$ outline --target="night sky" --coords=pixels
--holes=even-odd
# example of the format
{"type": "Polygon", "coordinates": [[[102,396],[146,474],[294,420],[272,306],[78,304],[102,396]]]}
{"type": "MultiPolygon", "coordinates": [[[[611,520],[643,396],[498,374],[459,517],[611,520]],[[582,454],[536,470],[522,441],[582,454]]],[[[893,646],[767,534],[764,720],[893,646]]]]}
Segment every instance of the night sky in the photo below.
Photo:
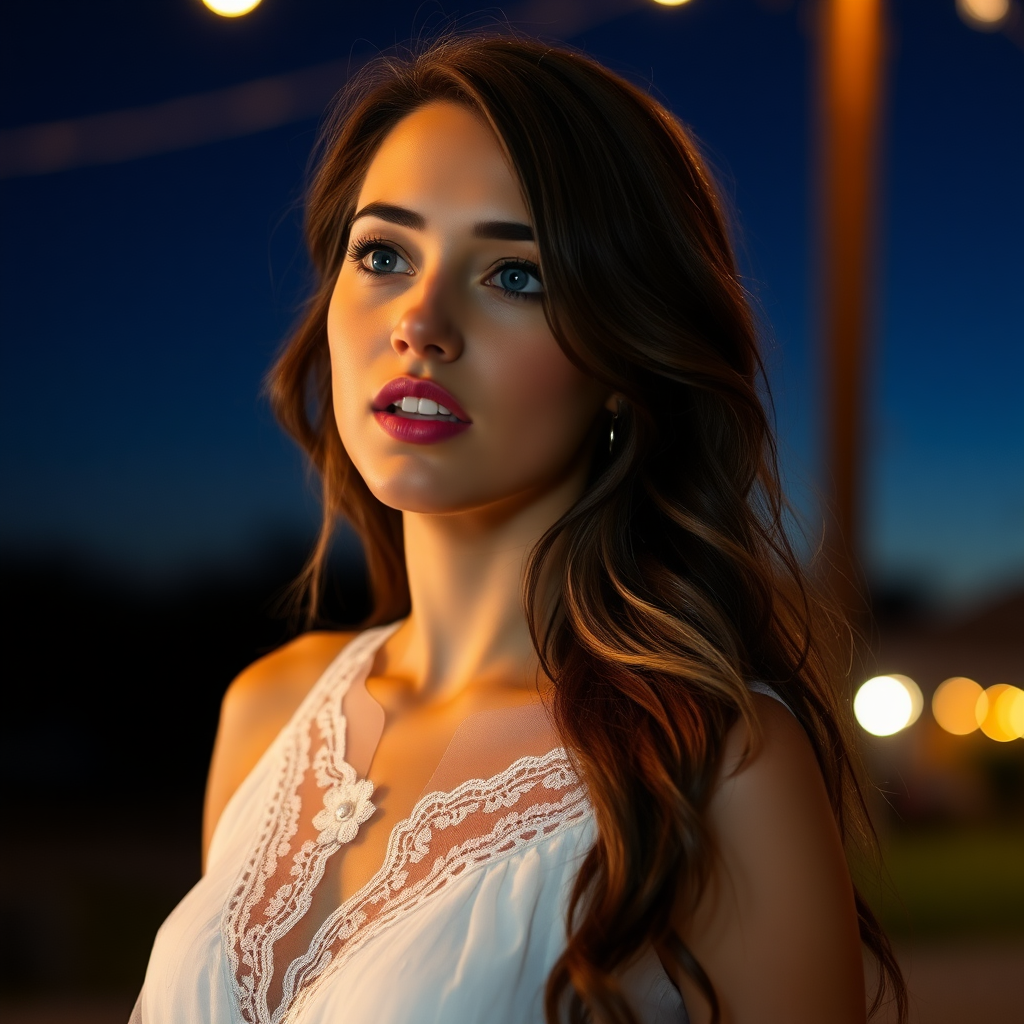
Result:
{"type": "MultiPolygon", "coordinates": [[[[124,162],[0,180],[0,490],[0,552],[26,557],[73,558],[136,581],[163,581],[202,571],[231,571],[284,538],[311,535],[317,507],[299,455],[278,430],[260,393],[261,379],[295,316],[308,280],[300,233],[301,188],[317,122],[312,118],[248,136],[124,162]]],[[[959,21],[953,0],[891,2],[876,333],[870,357],[868,464],[864,497],[868,571],[877,586],[915,586],[947,604],[973,601],[1024,580],[1024,51],[1005,33],[977,33],[959,21]]],[[[742,266],[771,326],[767,349],[787,478],[798,504],[813,518],[813,490],[822,483],[820,353],[814,341],[812,189],[813,66],[808,8],[782,0],[695,0],[679,9],[640,4],[567,40],[656,92],[700,137],[740,220],[742,266]]],[[[0,44],[0,130],[147,105],[350,57],[357,59],[440,26],[446,17],[499,8],[455,3],[266,0],[246,19],[220,20],[195,0],[65,3],[9,5],[0,44]]]]}

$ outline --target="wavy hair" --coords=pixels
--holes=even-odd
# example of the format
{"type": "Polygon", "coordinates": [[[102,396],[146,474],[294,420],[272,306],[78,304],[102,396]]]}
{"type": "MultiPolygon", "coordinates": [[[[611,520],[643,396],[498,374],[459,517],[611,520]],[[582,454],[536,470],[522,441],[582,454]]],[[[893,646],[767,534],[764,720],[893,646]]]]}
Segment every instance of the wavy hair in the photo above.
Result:
{"type": "MultiPolygon", "coordinates": [[[[307,240],[320,285],[268,379],[276,416],[309,456],[322,481],[323,520],[319,539],[300,580],[315,613],[331,535],[339,516],[348,519],[363,541],[374,604],[368,624],[390,621],[409,611],[400,514],[374,498],[341,445],[333,413],[326,322],[331,292],[347,247],[351,217],[364,174],[382,140],[401,118],[429,101],[463,103],[490,123],[519,179],[534,226],[544,274],[546,313],[553,335],[574,364],[623,397],[613,452],[597,451],[584,495],[543,537],[531,555],[524,584],[529,625],[543,668],[554,683],[554,722],[594,806],[598,837],[579,872],[570,901],[567,945],[546,983],[546,1018],[635,1024],[614,973],[649,942],[688,973],[719,1013],[713,985],[671,926],[671,908],[694,905],[710,870],[711,848],[704,815],[727,730],[741,717],[759,735],[747,681],[759,679],[775,687],[802,724],[813,746],[844,842],[871,834],[853,766],[853,740],[831,653],[841,632],[838,618],[811,629],[819,602],[789,544],[771,424],[765,410],[756,325],[737,271],[719,198],[692,138],[671,114],[648,95],[585,56],[518,37],[448,37],[409,57],[383,56],[361,71],[345,91],[325,131],[306,206],[307,240]],[[554,610],[541,612],[540,580],[551,569],[559,585],[554,610]]],[[[905,1017],[905,987],[886,937],[860,894],[856,896],[861,936],[881,967],[872,1013],[889,990],[905,1017]]]]}

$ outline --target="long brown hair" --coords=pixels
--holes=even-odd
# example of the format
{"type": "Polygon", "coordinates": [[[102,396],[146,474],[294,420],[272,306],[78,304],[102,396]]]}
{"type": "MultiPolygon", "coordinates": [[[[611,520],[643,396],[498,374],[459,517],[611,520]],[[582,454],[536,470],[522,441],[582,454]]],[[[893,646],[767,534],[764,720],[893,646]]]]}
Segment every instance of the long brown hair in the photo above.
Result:
{"type": "MultiPolygon", "coordinates": [[[[370,622],[392,621],[410,610],[399,513],[374,499],[341,445],[333,413],[325,317],[364,173],[384,137],[405,114],[438,99],[463,103],[490,122],[521,182],[540,250],[548,322],[573,363],[623,397],[612,452],[598,448],[586,492],[536,546],[526,573],[527,612],[534,643],[554,687],[553,710],[566,749],[587,786],[597,825],[597,842],[583,863],[570,901],[568,944],[548,979],[545,1006],[551,1024],[567,1006],[570,1020],[635,1021],[614,975],[647,942],[674,959],[718,1006],[710,981],[671,927],[672,908],[695,904],[712,858],[704,815],[726,731],[741,716],[758,736],[747,680],[766,681],[782,696],[810,736],[844,841],[868,833],[867,816],[852,766],[853,743],[828,644],[813,627],[809,585],[787,539],[773,436],[765,410],[756,325],[739,279],[716,190],[691,138],[673,115],[642,91],[581,54],[515,37],[444,38],[416,56],[380,58],[355,77],[326,128],[307,203],[307,238],[320,286],[269,378],[277,417],[310,456],[322,480],[323,528],[302,580],[315,610],[331,534],[339,515],[348,519],[363,540],[374,601],[370,622]],[[544,567],[554,568],[561,589],[555,611],[541,616],[537,594],[544,567]]],[[[887,940],[859,894],[860,935],[881,965],[873,1011],[888,988],[905,1016],[905,989],[887,940]]]]}

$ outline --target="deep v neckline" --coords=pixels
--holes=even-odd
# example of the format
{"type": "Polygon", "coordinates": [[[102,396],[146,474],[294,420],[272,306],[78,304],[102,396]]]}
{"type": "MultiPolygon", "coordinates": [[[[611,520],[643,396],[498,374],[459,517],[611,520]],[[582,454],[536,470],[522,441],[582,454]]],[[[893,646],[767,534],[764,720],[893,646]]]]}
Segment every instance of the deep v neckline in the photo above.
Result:
{"type": "MultiPolygon", "coordinates": [[[[345,756],[350,745],[343,702],[355,684],[384,713],[364,686],[377,652],[399,623],[363,632],[344,647],[309,693],[280,737],[260,828],[225,909],[222,932],[241,1018],[251,1024],[278,1024],[297,1011],[328,973],[332,973],[371,937],[466,872],[580,822],[589,815],[589,806],[561,747],[516,758],[488,778],[470,778],[444,790],[432,786],[473,727],[487,727],[497,718],[529,712],[534,706],[473,713],[459,724],[412,811],[392,826],[381,865],[357,891],[345,895],[324,918],[307,944],[287,941],[303,924],[323,881],[327,862],[352,841],[372,814],[372,783],[359,777],[345,756]],[[294,947],[281,975],[276,946],[294,947]],[[445,841],[454,841],[433,859],[426,855],[445,841]]],[[[366,766],[371,765],[385,728],[383,721],[366,766]]]]}

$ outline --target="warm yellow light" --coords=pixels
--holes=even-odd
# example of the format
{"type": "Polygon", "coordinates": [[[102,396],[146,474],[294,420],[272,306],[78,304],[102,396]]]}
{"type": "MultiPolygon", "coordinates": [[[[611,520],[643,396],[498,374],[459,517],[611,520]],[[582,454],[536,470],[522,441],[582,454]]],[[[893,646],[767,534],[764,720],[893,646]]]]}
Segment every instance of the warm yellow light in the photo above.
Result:
{"type": "Polygon", "coordinates": [[[892,735],[913,723],[919,715],[923,706],[923,698],[917,684],[907,677],[898,675],[885,675],[870,679],[860,687],[854,699],[854,711],[859,724],[868,732],[878,736],[892,735]]]}
{"type": "Polygon", "coordinates": [[[922,692],[914,680],[907,676],[894,673],[890,673],[889,677],[896,680],[905,688],[911,699],[911,713],[905,727],[912,725],[917,721],[923,711],[924,701],[922,692]]]}
{"type": "Polygon", "coordinates": [[[1016,687],[1005,684],[997,684],[988,688],[978,697],[975,713],[979,726],[986,736],[999,742],[1008,742],[1022,735],[1015,727],[1021,715],[1018,709],[1018,695],[1024,697],[1023,693],[1016,687]]]}
{"type": "Polygon", "coordinates": [[[956,4],[957,10],[963,20],[972,27],[985,31],[997,30],[1007,18],[1010,8],[1010,0],[957,0],[956,4]]]}
{"type": "Polygon", "coordinates": [[[976,717],[976,707],[983,692],[982,687],[974,680],[964,677],[954,677],[946,680],[936,689],[932,699],[932,712],[939,725],[946,731],[955,735],[966,735],[975,731],[978,727],[978,721],[976,717]]]}
{"type": "Polygon", "coordinates": [[[224,17],[238,17],[248,13],[258,6],[261,0],[203,0],[204,4],[212,11],[224,17]]]}
{"type": "Polygon", "coordinates": [[[689,2],[689,0],[654,0],[654,2],[660,5],[667,6],[678,6],[683,4],[689,2]]]}
{"type": "Polygon", "coordinates": [[[1010,730],[1019,738],[1024,738],[1024,690],[1013,687],[1014,692],[1011,696],[1002,698],[1007,700],[1009,707],[1007,715],[1010,730]]]}

